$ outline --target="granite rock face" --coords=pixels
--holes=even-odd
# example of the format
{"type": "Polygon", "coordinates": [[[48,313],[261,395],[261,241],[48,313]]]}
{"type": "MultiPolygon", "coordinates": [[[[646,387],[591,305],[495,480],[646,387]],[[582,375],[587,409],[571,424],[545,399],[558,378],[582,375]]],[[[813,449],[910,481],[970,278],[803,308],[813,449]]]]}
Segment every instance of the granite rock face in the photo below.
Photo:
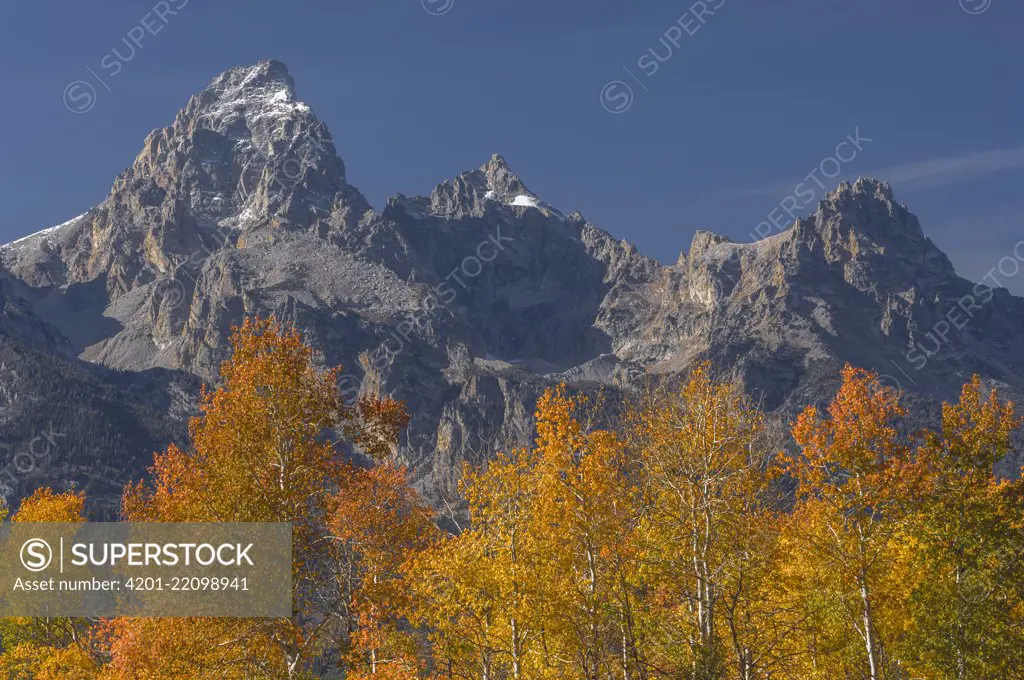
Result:
{"type": "MultiPolygon", "coordinates": [[[[500,155],[418,197],[393,196],[378,213],[351,184],[325,125],[299,100],[285,65],[271,61],[225,72],[187,103],[170,126],[150,133],[133,165],[118,177],[107,199],[77,219],[3,247],[0,333],[70,365],[92,365],[131,378],[146,375],[158,411],[179,420],[183,409],[166,409],[169,394],[181,395],[193,381],[215,381],[231,327],[247,315],[272,313],[303,328],[324,364],[344,364],[346,396],[378,391],[406,400],[414,419],[395,455],[411,465],[420,485],[433,497],[453,495],[462,462],[482,463],[494,450],[530,440],[533,402],[545,385],[562,381],[587,389],[602,385],[624,393],[651,375],[671,378],[708,359],[782,417],[801,404],[830,398],[843,362],[878,370],[926,409],[948,397],[975,371],[1011,395],[1024,391],[1024,300],[961,279],[886,184],[868,178],[837,187],[811,215],[781,233],[749,245],[700,231],[675,265],[664,266],[574,214],[564,214],[531,192],[500,155]]],[[[118,451],[117,456],[146,459],[150,451],[118,451]]]]}

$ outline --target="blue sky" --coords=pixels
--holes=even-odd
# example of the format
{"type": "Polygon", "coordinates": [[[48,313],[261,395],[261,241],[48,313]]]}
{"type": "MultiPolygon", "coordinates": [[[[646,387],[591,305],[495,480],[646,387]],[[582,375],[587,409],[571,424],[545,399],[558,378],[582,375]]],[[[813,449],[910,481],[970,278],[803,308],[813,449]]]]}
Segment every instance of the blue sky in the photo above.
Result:
{"type": "MultiPolygon", "coordinates": [[[[436,184],[501,152],[533,192],[565,211],[578,209],[592,222],[639,245],[640,251],[670,263],[689,245],[694,229],[711,229],[743,241],[813,171],[828,186],[864,173],[888,180],[965,277],[980,279],[1023,239],[1024,131],[1020,126],[1023,4],[1016,0],[708,0],[704,3],[612,0],[288,0],[166,0],[163,22],[154,17],[155,0],[4,2],[0,48],[7,73],[0,116],[4,154],[0,154],[0,242],[65,221],[103,199],[116,175],[130,164],[149,130],[169,124],[186,99],[226,68],[274,57],[288,64],[300,95],[330,127],[353,183],[379,208],[391,193],[427,193],[436,184]],[[144,21],[152,28],[115,76],[100,64],[113,48],[130,55],[123,39],[144,21]],[[62,94],[78,79],[96,88],[95,106],[83,114],[69,112],[62,94]],[[836,163],[837,145],[855,133],[872,141],[844,147],[836,163]]],[[[1024,295],[1024,271],[1006,285],[1024,295]]]]}

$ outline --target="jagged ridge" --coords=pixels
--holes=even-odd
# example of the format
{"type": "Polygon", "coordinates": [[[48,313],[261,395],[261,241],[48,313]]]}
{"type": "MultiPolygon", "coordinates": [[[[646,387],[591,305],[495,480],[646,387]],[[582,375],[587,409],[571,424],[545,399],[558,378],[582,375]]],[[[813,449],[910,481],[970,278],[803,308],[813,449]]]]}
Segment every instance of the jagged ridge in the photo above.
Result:
{"type": "Polygon", "coordinates": [[[52,350],[121,370],[172,369],[213,381],[226,352],[228,329],[248,314],[273,314],[301,325],[326,364],[342,363],[358,381],[352,391],[380,390],[406,400],[415,417],[397,455],[410,463],[430,492],[451,494],[461,461],[481,462],[492,450],[530,438],[532,401],[543,385],[558,381],[628,390],[646,374],[675,375],[708,358],[778,412],[831,396],[838,367],[844,360],[885,373],[922,399],[946,397],[972,371],[1012,390],[1021,390],[1022,301],[998,290],[921,368],[907,356],[975,285],[961,279],[887,184],[869,178],[841,185],[787,231],[753,244],[737,244],[709,232],[699,232],[675,265],[664,266],[574,214],[565,215],[531,192],[500,155],[418,197],[394,196],[378,214],[346,179],[345,168],[323,123],[296,96],[293,81],[279,61],[226,71],[189,102],[169,127],[151,132],[133,166],[119,177],[106,201],[63,227],[2,249],[10,286],[27,311],[62,339],[52,350]]]}

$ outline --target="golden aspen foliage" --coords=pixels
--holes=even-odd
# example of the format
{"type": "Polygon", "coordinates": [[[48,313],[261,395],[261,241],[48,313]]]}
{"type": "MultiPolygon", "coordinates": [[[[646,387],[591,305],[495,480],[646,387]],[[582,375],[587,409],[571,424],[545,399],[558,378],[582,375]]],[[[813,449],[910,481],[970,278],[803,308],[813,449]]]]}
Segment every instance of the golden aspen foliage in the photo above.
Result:
{"type": "Polygon", "coordinates": [[[429,630],[432,647],[432,662],[438,677],[467,678],[544,677],[523,674],[523,668],[535,645],[541,645],[540,631],[533,627],[539,607],[532,588],[539,584],[529,524],[535,493],[535,454],[521,449],[507,454],[499,454],[484,470],[465,469],[461,487],[469,505],[471,527],[413,557],[405,568],[413,597],[412,622],[429,630]]]}
{"type": "MultiPolygon", "coordinates": [[[[0,642],[4,650],[0,657],[0,676],[15,678],[90,680],[99,672],[98,660],[92,654],[88,639],[89,621],[81,618],[25,618],[0,619],[0,642]]],[[[76,523],[86,521],[84,515],[85,494],[80,492],[55,493],[51,488],[41,487],[22,501],[18,510],[11,519],[12,522],[49,522],[76,523]]]]}
{"type": "Polygon", "coordinates": [[[43,487],[38,489],[30,496],[22,501],[18,511],[12,518],[11,522],[46,522],[73,523],[86,521],[84,516],[85,494],[80,492],[67,492],[58,494],[49,488],[43,487]]]}
{"type": "MultiPolygon", "coordinates": [[[[829,406],[804,408],[784,439],[780,421],[769,419],[731,382],[714,378],[710,364],[698,365],[679,386],[646,389],[620,409],[562,386],[547,389],[536,402],[534,445],[498,454],[484,466],[464,468],[460,486],[469,522],[452,535],[435,528],[433,510],[411,486],[405,469],[387,459],[408,417],[400,403],[374,397],[346,407],[336,388],[337,372],[319,370],[297,332],[274,321],[256,319],[237,329],[220,388],[204,392],[188,450],[172,446],[156,457],[149,481],[125,489],[124,515],[134,521],[284,521],[294,525],[294,617],[278,619],[115,619],[98,623],[63,619],[3,621],[0,667],[10,678],[101,680],[378,678],[382,680],[990,680],[1024,677],[1024,481],[998,478],[993,469],[1011,453],[1021,418],[976,376],[964,386],[958,402],[943,405],[939,428],[909,434],[899,393],[880,385],[876,374],[848,366],[829,406]],[[355,446],[379,460],[372,468],[346,461],[338,445],[355,446]]],[[[12,521],[82,521],[83,495],[41,490],[25,501],[12,521]]]]}
{"type": "Polygon", "coordinates": [[[201,393],[200,415],[190,422],[191,450],[185,451],[173,445],[156,457],[149,482],[129,485],[123,499],[123,517],[131,521],[224,522],[289,522],[293,528],[293,617],[285,619],[120,619],[109,623],[107,633],[113,678],[296,678],[315,664],[337,657],[348,641],[342,609],[346,596],[338,590],[337,547],[327,525],[336,490],[343,488],[351,471],[329,433],[340,431],[347,441],[378,457],[390,451],[408,418],[402,405],[388,399],[368,399],[350,407],[342,401],[337,385],[339,369],[321,370],[314,365],[311,347],[304,343],[298,331],[271,318],[248,320],[232,334],[233,355],[221,367],[221,387],[201,393]]]}
{"type": "Polygon", "coordinates": [[[1012,677],[1024,668],[1024,530],[1024,509],[1011,481],[996,479],[993,467],[1011,450],[1011,437],[1021,424],[1012,402],[1001,402],[993,389],[986,394],[977,375],[964,386],[958,403],[943,405],[941,430],[927,433],[918,454],[928,476],[922,512],[911,533],[913,550],[907,552],[908,589],[907,612],[911,624],[907,658],[917,675],[954,680],[983,680],[1012,677]]]}
{"type": "Polygon", "coordinates": [[[369,469],[351,467],[342,478],[342,486],[331,498],[328,525],[337,550],[339,588],[343,596],[342,610],[349,630],[348,677],[405,680],[423,672],[422,664],[424,637],[406,625],[405,618],[410,610],[410,589],[401,572],[403,562],[429,546],[440,537],[433,523],[433,511],[408,484],[406,469],[388,463],[369,469]]]}
{"type": "Polygon", "coordinates": [[[900,646],[908,624],[901,611],[906,595],[894,573],[905,549],[906,530],[917,512],[924,487],[924,473],[899,427],[905,413],[896,391],[880,385],[875,374],[848,366],[843,369],[841,387],[824,414],[815,407],[807,407],[794,423],[792,434],[799,451],[787,457],[787,470],[796,481],[796,503],[783,539],[795,558],[783,568],[783,580],[806,609],[807,621],[814,624],[797,638],[808,658],[802,673],[808,678],[861,677],[873,680],[900,676],[900,646]]]}
{"type": "Polygon", "coordinates": [[[763,416],[732,383],[712,379],[710,365],[703,364],[695,368],[686,382],[675,390],[654,390],[645,395],[629,415],[627,429],[632,455],[640,462],[641,484],[649,496],[643,527],[644,580],[653,591],[658,614],[655,632],[657,665],[689,678],[726,677],[727,673],[750,678],[771,665],[770,657],[777,633],[763,625],[764,610],[760,592],[764,557],[771,550],[772,482],[769,469],[773,452],[763,447],[763,416]]]}
{"type": "Polygon", "coordinates": [[[582,395],[569,395],[563,386],[546,391],[537,403],[536,492],[530,526],[541,567],[536,592],[542,618],[532,625],[543,632],[544,644],[541,651],[545,665],[558,677],[574,675],[585,678],[628,676],[644,677],[648,670],[645,645],[644,618],[637,537],[641,519],[640,495],[630,475],[634,471],[621,439],[609,430],[595,428],[591,425],[601,406],[582,395]]]}

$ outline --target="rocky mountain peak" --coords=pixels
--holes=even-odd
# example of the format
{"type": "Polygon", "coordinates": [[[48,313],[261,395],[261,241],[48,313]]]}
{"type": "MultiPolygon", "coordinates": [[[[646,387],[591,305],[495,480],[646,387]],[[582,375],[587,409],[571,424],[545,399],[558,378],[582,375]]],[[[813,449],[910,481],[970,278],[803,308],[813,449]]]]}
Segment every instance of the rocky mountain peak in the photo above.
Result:
{"type": "Polygon", "coordinates": [[[345,168],[327,128],[296,95],[294,83],[284,64],[269,59],[249,66],[230,69],[214,78],[205,89],[191,98],[169,126],[150,132],[132,166],[117,177],[108,198],[54,238],[53,253],[20,257],[15,267],[56,284],[105,278],[109,294],[116,299],[137,286],[167,278],[195,280],[200,272],[181,273],[182,267],[202,268],[211,252],[275,240],[275,230],[310,231],[320,235],[353,227],[372,209],[362,194],[347,182],[345,168]]]}
{"type": "Polygon", "coordinates": [[[527,189],[518,176],[511,169],[502,155],[495,153],[489,161],[480,168],[486,180],[487,189],[489,198],[507,203],[514,203],[518,197],[523,196],[536,199],[535,195],[527,189]]]}
{"type": "Polygon", "coordinates": [[[525,185],[501,154],[495,153],[491,159],[475,170],[464,172],[454,179],[436,186],[429,199],[429,211],[435,215],[447,218],[457,218],[470,216],[479,217],[484,215],[488,209],[503,206],[520,210],[535,209],[545,218],[554,218],[563,222],[566,218],[562,213],[543,201],[525,185]]]}
{"type": "Polygon", "coordinates": [[[204,90],[192,98],[170,126],[151,133],[131,170],[120,177],[113,191],[175,197],[200,226],[249,229],[266,224],[277,226],[300,225],[307,227],[328,220],[334,212],[342,224],[354,224],[370,207],[364,198],[347,183],[345,165],[339,157],[328,129],[296,95],[293,79],[283,63],[271,60],[228,70],[214,78],[204,90]]]}
{"type": "Polygon", "coordinates": [[[956,274],[947,257],[924,233],[916,216],[895,199],[890,184],[867,177],[862,177],[851,183],[844,182],[824,197],[810,221],[800,221],[796,228],[797,238],[804,242],[819,245],[827,262],[844,265],[849,282],[861,287],[876,287],[883,284],[901,292],[913,287],[939,287],[956,274]]]}
{"type": "Polygon", "coordinates": [[[844,361],[900,376],[903,389],[936,395],[975,371],[1023,392],[1020,338],[1024,336],[1024,300],[1005,295],[982,307],[957,307],[973,293],[887,184],[865,177],[829,192],[814,213],[755,243],[734,243],[721,234],[700,230],[674,266],[663,266],[575,214],[564,215],[542,201],[498,154],[419,197],[394,196],[378,216],[347,179],[327,128],[297,96],[292,79],[281,62],[267,61],[223,72],[189,102],[168,127],[151,132],[133,166],[119,177],[109,198],[78,218],[0,249],[6,280],[0,281],[0,334],[139,376],[164,368],[211,382],[229,350],[230,327],[249,315],[271,315],[299,325],[326,365],[345,365],[347,398],[377,390],[405,401],[414,417],[396,453],[425,487],[454,494],[461,462],[482,463],[490,451],[530,441],[534,400],[546,384],[565,381],[582,390],[599,385],[626,390],[650,376],[672,379],[707,358],[772,409],[819,401],[834,392],[833,378],[844,361]],[[931,330],[961,325],[970,316],[970,328],[929,341],[931,330]],[[913,342],[928,355],[912,359],[913,342]]]}
{"type": "Polygon", "coordinates": [[[822,223],[834,222],[838,219],[843,221],[845,226],[863,231],[867,229],[895,234],[902,233],[919,236],[923,236],[920,225],[903,204],[898,203],[889,184],[869,177],[861,177],[852,183],[844,182],[828,193],[819,204],[816,214],[822,223]]]}
{"type": "Polygon", "coordinates": [[[294,82],[285,64],[276,60],[264,60],[252,65],[229,69],[214,78],[206,89],[200,96],[212,96],[224,101],[247,101],[251,94],[270,90],[274,92],[285,92],[290,99],[295,97],[294,82]]]}
{"type": "Polygon", "coordinates": [[[178,117],[193,122],[196,128],[215,132],[226,136],[242,148],[251,145],[268,156],[279,150],[281,143],[303,134],[323,135],[327,131],[319,125],[309,106],[297,99],[294,83],[284,64],[274,61],[264,61],[251,66],[231,69],[219,75],[200,93],[192,98],[186,108],[178,117]]]}
{"type": "Polygon", "coordinates": [[[697,230],[692,238],[689,253],[691,258],[700,258],[712,247],[725,243],[733,243],[730,239],[724,235],[706,230],[697,230]]]}

